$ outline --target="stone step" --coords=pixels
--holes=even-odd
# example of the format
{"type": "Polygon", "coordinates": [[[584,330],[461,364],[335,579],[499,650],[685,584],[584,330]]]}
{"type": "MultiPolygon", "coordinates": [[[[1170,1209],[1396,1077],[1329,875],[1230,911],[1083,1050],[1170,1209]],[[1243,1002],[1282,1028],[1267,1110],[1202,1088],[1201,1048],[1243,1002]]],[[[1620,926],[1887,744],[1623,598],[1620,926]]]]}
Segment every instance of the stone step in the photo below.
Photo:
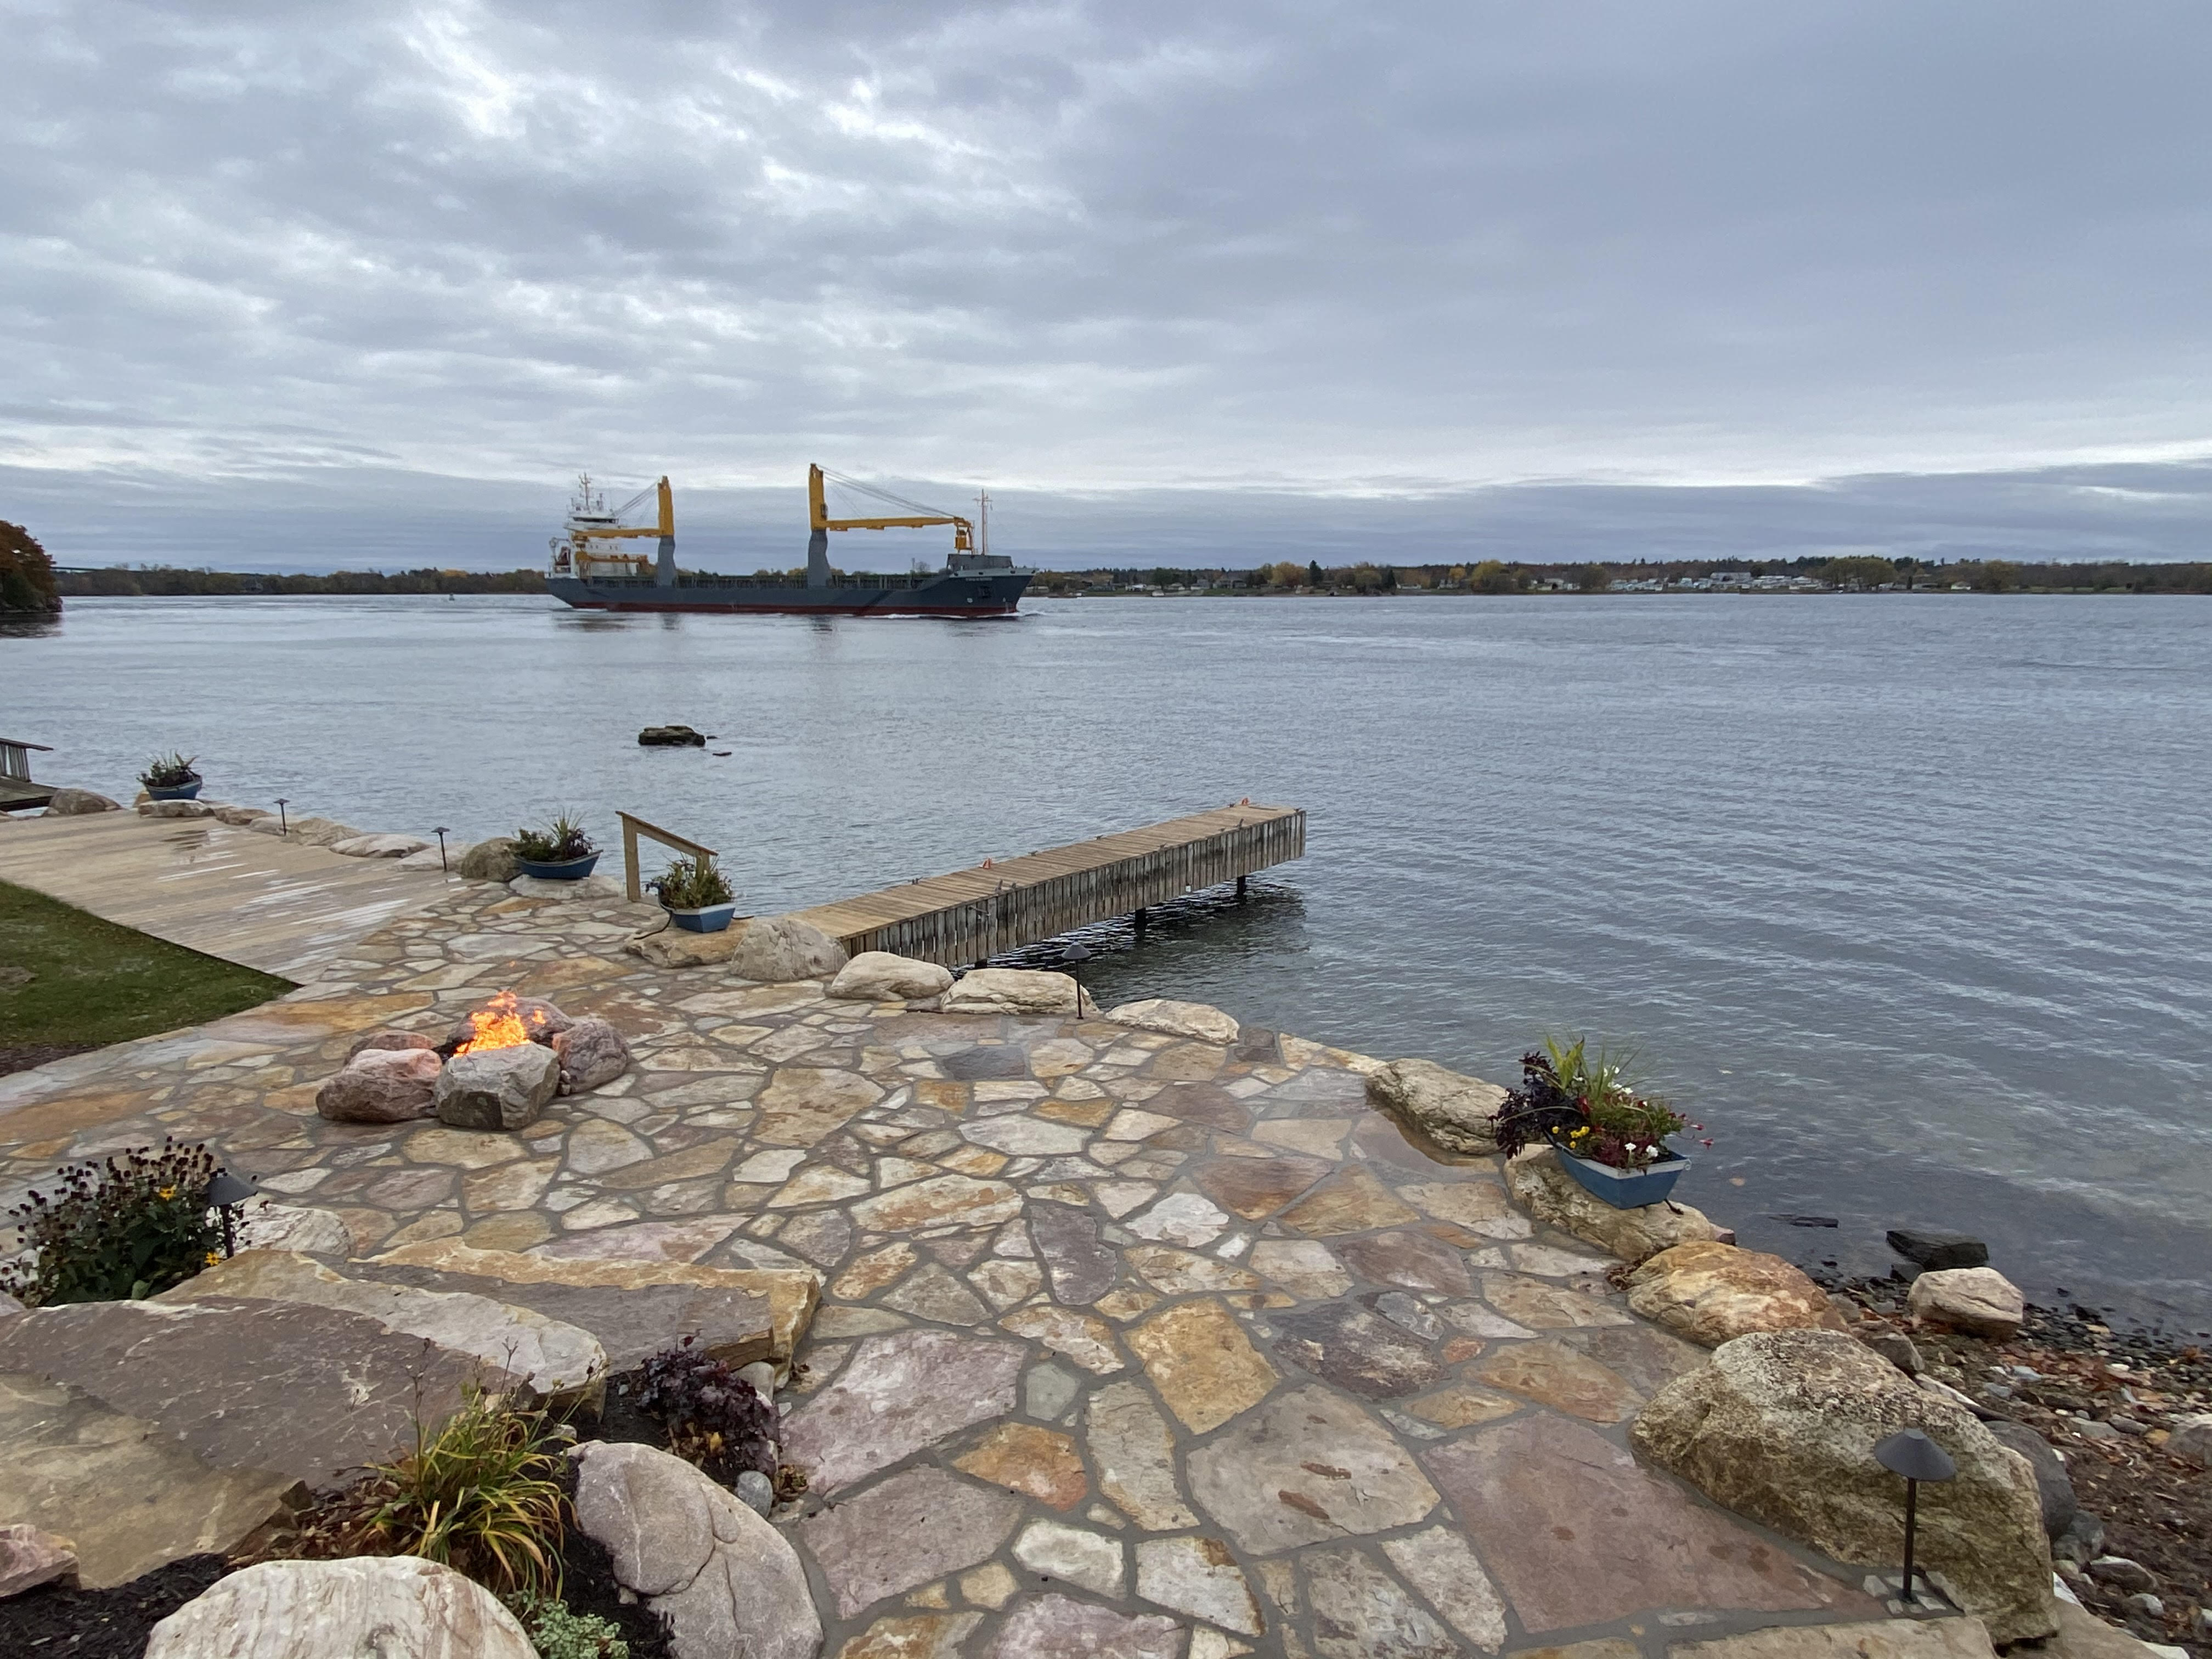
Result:
{"type": "Polygon", "coordinates": [[[453,1352],[472,1355],[489,1369],[501,1370],[556,1410],[580,1404],[597,1410],[609,1368],[607,1351],[588,1329],[474,1287],[385,1282],[350,1263],[338,1267],[301,1252],[250,1248],[152,1299],[172,1304],[246,1299],[315,1305],[367,1316],[393,1332],[423,1339],[453,1352]]]}
{"type": "Polygon", "coordinates": [[[811,1322],[820,1297],[821,1276],[805,1270],[712,1268],[664,1261],[566,1259],[477,1249],[444,1239],[417,1243],[368,1260],[345,1263],[346,1273],[404,1284],[470,1290],[580,1326],[604,1345],[611,1370],[620,1372],[692,1333],[708,1352],[738,1366],[764,1358],[774,1363],[780,1382],[787,1380],[792,1357],[811,1322]]]}

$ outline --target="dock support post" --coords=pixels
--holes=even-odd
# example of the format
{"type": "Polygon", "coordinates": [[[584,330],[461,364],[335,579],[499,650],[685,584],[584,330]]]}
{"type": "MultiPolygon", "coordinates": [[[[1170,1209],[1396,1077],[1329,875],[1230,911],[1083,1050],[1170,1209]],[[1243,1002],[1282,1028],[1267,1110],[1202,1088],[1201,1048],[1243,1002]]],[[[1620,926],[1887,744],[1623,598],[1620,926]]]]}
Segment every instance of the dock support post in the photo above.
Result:
{"type": "Polygon", "coordinates": [[[1247,895],[1247,877],[1239,874],[1236,883],[1236,899],[1240,904],[1245,901],[1247,895]]]}
{"type": "Polygon", "coordinates": [[[1145,933],[1148,926],[1147,908],[1140,907],[1133,912],[1133,921],[1135,932],[1140,936],[1145,933]]]}

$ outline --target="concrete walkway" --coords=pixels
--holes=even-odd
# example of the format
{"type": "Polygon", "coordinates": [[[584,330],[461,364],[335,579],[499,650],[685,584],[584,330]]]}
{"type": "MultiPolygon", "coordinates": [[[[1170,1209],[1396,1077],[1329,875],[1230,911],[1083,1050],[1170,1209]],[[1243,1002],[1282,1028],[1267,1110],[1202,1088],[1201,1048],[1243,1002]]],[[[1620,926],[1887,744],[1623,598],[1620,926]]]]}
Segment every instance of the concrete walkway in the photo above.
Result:
{"type": "Polygon", "coordinates": [[[786,1457],[807,1471],[809,1492],[780,1514],[806,1564],[838,1659],[1055,1654],[1212,1659],[1247,1652],[1314,1659],[1432,1659],[1600,1641],[1583,1659],[1623,1659],[1752,1627],[1881,1618],[1857,1580],[1632,1461],[1624,1425],[1648,1394],[1704,1354],[1633,1317],[1584,1247],[1534,1230],[1509,1201],[1493,1160],[1433,1160],[1363,1103],[1364,1058],[1254,1028],[1225,1047],[1071,1018],[970,1017],[828,1000],[818,985],[748,986],[709,969],[653,970],[618,950],[638,915],[623,906],[526,899],[472,884],[390,924],[295,997],[202,1028],[0,1079],[0,1202],[72,1158],[174,1134],[206,1139],[276,1195],[342,1214],[362,1253],[437,1237],[559,1256],[815,1267],[827,1285],[787,1409],[786,1457]],[[312,1099],[356,1032],[388,1023],[437,1033],[488,993],[509,987],[616,1023],[635,1045],[636,1066],[516,1135],[325,1122],[312,1099]]]}
{"type": "Polygon", "coordinates": [[[394,860],[350,858],[213,820],[149,818],[127,811],[0,822],[0,878],[51,896],[112,921],[197,951],[297,981],[308,978],[343,957],[348,947],[394,919],[441,896],[459,878],[398,870],[394,860]]]}

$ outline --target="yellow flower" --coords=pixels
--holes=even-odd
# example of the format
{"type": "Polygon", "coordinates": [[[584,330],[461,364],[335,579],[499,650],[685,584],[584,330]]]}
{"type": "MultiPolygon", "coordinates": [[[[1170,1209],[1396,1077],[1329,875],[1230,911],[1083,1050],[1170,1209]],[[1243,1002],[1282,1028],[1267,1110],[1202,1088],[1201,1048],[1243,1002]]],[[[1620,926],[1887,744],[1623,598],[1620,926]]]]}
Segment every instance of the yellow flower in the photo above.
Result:
{"type": "Polygon", "coordinates": [[[219,1253],[209,1250],[204,1256],[204,1265],[211,1267],[217,1264],[220,1259],[219,1253]]]}
{"type": "Polygon", "coordinates": [[[176,1188],[173,1186],[158,1188],[157,1196],[161,1199],[166,1200],[173,1199],[175,1195],[176,1188]]]}

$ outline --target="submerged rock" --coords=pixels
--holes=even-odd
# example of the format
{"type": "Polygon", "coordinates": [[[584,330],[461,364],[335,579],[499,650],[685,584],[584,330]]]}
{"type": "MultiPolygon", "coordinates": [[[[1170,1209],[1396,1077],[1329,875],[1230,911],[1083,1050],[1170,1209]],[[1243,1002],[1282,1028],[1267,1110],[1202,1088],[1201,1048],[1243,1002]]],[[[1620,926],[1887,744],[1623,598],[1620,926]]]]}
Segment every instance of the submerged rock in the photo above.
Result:
{"type": "Polygon", "coordinates": [[[644,727],[638,734],[637,742],[640,746],[680,746],[703,747],[708,739],[704,735],[684,725],[665,725],[644,727]]]}

